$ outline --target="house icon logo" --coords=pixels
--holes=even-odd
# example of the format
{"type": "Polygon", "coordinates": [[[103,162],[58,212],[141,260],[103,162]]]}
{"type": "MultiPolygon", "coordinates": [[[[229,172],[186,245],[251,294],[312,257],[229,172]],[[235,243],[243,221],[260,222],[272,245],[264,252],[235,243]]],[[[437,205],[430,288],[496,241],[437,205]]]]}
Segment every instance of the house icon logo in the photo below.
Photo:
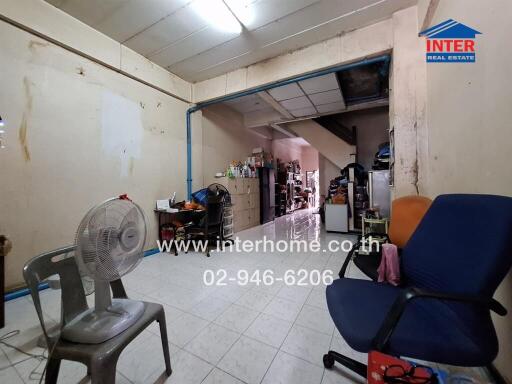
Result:
{"type": "Polygon", "coordinates": [[[476,60],[475,48],[476,44],[475,36],[482,33],[452,19],[446,21],[420,32],[419,36],[426,36],[426,61],[432,63],[474,63],[476,60]]]}

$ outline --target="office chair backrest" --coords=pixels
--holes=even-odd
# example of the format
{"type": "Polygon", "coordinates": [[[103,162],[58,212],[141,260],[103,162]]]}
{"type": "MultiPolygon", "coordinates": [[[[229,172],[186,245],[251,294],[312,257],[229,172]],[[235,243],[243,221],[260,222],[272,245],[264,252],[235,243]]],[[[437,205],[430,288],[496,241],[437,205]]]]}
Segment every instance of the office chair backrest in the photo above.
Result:
{"type": "Polygon", "coordinates": [[[49,345],[51,345],[51,341],[46,329],[39,295],[39,284],[44,280],[53,275],[58,275],[60,279],[62,310],[62,321],[64,326],[79,314],[88,309],[86,298],[77,265],[74,256],[75,246],[69,246],[49,252],[37,256],[27,262],[23,269],[23,275],[29,289],[45,336],[49,345]]]}
{"type": "Polygon", "coordinates": [[[412,235],[432,203],[432,200],[423,196],[405,196],[394,200],[393,199],[390,222],[389,233],[390,241],[399,248],[404,248],[406,244],[412,235]]]}
{"type": "Polygon", "coordinates": [[[474,294],[491,297],[512,266],[512,198],[501,196],[452,194],[437,197],[402,252],[402,269],[407,284],[426,289],[444,292],[474,294]]]}
{"type": "Polygon", "coordinates": [[[212,227],[217,226],[221,224],[223,219],[224,201],[223,196],[208,196],[207,213],[207,226],[212,227]]]}

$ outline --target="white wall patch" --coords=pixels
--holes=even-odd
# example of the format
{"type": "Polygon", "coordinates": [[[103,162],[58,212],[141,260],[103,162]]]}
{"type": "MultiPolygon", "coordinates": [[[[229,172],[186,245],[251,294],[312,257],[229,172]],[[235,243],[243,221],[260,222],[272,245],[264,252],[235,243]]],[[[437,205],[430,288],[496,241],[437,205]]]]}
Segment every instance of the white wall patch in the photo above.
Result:
{"type": "Polygon", "coordinates": [[[102,145],[104,152],[111,156],[119,157],[121,162],[121,177],[128,177],[130,158],[140,158],[143,133],[143,128],[141,120],[141,114],[140,107],[137,103],[133,101],[111,92],[105,91],[102,96],[102,145]]]}

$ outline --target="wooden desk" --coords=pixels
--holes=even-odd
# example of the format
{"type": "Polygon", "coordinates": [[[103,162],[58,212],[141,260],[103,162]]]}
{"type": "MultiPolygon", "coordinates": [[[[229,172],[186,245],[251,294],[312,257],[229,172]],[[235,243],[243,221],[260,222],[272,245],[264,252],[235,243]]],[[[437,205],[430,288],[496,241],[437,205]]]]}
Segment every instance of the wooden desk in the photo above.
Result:
{"type": "MultiPolygon", "coordinates": [[[[163,240],[161,235],[162,227],[165,225],[170,225],[174,228],[175,234],[177,227],[173,223],[178,221],[184,224],[194,221],[199,220],[206,214],[206,210],[180,210],[175,212],[171,212],[164,210],[159,210],[155,209],[154,211],[158,216],[158,237],[161,244],[163,240]]],[[[174,247],[175,254],[177,257],[178,253],[176,247],[174,247]]]]}

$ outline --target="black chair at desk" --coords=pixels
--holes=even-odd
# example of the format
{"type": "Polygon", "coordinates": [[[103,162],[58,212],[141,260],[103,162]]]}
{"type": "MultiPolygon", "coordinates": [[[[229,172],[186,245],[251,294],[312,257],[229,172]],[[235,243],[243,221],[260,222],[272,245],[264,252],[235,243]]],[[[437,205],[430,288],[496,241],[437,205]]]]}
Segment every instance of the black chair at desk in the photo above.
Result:
{"type": "Polygon", "coordinates": [[[215,195],[213,196],[208,196],[207,201],[206,213],[199,223],[193,224],[185,225],[185,235],[187,240],[198,241],[207,241],[206,252],[206,256],[210,257],[210,240],[215,243],[219,240],[222,240],[223,217],[224,209],[224,197],[220,195],[215,195]]]}

